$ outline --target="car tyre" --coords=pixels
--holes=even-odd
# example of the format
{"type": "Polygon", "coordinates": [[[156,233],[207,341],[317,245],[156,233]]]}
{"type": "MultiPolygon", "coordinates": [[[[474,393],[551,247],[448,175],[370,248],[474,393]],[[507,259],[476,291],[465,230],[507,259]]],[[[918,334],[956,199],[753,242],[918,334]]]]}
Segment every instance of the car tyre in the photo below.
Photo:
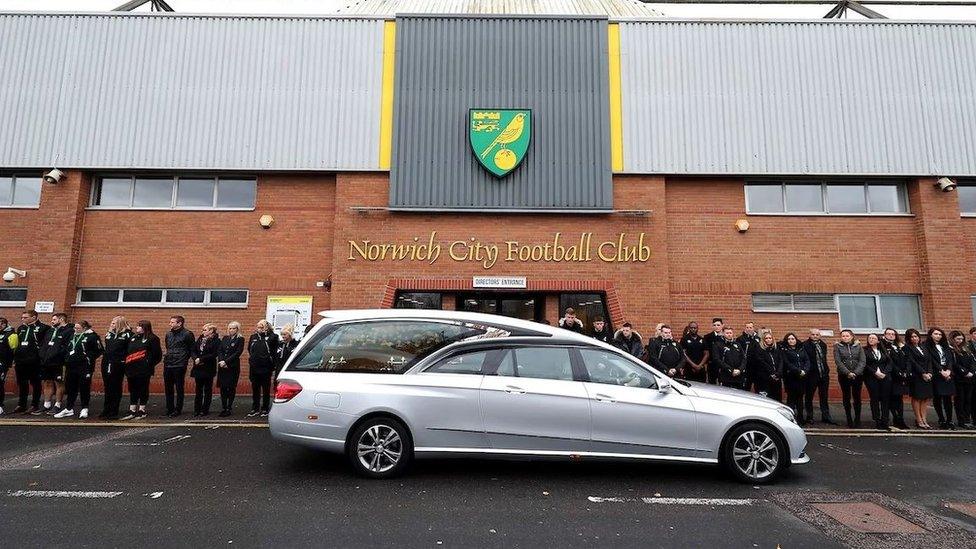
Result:
{"type": "Polygon", "coordinates": [[[349,438],[346,449],[347,456],[354,471],[364,477],[378,479],[392,478],[403,473],[413,459],[413,442],[408,429],[402,422],[394,418],[382,416],[368,419],[357,426],[349,438]]]}
{"type": "Polygon", "coordinates": [[[755,485],[770,483],[777,479],[788,466],[790,457],[785,444],[774,428],[760,423],[748,423],[736,427],[729,433],[722,448],[722,463],[738,481],[755,485]]]}

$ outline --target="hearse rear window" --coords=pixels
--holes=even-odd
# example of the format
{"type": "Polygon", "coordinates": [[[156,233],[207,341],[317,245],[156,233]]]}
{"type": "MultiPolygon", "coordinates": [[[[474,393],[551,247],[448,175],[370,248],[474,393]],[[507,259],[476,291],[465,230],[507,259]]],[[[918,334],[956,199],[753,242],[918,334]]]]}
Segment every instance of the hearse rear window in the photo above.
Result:
{"type": "Polygon", "coordinates": [[[324,331],[317,339],[307,346],[289,367],[290,371],[304,371],[399,374],[404,372],[420,360],[441,348],[458,341],[469,339],[499,336],[497,329],[465,323],[437,322],[413,320],[390,320],[343,324],[324,331]]]}

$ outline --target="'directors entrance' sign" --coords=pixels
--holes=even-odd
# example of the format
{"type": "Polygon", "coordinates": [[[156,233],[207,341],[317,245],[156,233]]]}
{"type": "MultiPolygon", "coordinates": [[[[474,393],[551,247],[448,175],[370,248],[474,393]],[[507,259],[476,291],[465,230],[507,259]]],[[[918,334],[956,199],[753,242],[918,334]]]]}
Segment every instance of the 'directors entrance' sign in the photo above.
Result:
{"type": "Polygon", "coordinates": [[[525,289],[527,285],[526,277],[506,277],[474,276],[472,282],[474,288],[499,289],[525,289]]]}

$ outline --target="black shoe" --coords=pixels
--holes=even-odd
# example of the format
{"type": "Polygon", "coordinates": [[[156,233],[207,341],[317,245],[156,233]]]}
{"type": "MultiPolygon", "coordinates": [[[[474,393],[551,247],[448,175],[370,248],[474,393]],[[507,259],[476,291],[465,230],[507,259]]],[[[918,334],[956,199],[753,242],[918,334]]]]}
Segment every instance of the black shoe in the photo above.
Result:
{"type": "Polygon", "coordinates": [[[202,413],[200,412],[194,412],[193,416],[196,417],[201,417],[202,415],[202,413]]]}
{"type": "Polygon", "coordinates": [[[946,424],[946,428],[950,430],[956,430],[956,428],[955,424],[951,422],[947,422],[946,424]]]}
{"type": "Polygon", "coordinates": [[[822,419],[821,422],[828,425],[836,425],[838,424],[828,417],[829,418],[822,419]]]}
{"type": "Polygon", "coordinates": [[[18,406],[10,413],[15,414],[26,414],[27,412],[27,408],[22,406],[18,406]]]}
{"type": "Polygon", "coordinates": [[[230,415],[230,413],[227,409],[223,410],[217,415],[220,417],[226,417],[230,415]]]}
{"type": "Polygon", "coordinates": [[[182,412],[180,411],[175,411],[168,417],[174,418],[178,417],[182,415],[182,412]]]}

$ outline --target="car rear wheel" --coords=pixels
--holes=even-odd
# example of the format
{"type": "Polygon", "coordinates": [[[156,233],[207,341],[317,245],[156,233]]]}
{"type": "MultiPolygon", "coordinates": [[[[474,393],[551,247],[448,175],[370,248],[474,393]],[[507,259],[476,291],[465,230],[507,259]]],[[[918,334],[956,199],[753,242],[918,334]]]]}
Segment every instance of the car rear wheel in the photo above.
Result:
{"type": "Polygon", "coordinates": [[[738,481],[754,484],[764,484],[774,481],[788,465],[789,456],[780,438],[771,427],[760,424],[747,424],[735,428],[729,435],[723,448],[723,462],[738,481]]]}
{"type": "Polygon", "coordinates": [[[406,468],[412,458],[413,446],[409,431],[400,421],[387,417],[376,417],[363,422],[354,430],[347,446],[347,455],[354,470],[360,475],[371,478],[390,478],[401,474],[406,468]]]}

